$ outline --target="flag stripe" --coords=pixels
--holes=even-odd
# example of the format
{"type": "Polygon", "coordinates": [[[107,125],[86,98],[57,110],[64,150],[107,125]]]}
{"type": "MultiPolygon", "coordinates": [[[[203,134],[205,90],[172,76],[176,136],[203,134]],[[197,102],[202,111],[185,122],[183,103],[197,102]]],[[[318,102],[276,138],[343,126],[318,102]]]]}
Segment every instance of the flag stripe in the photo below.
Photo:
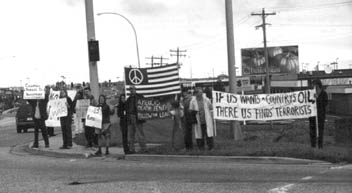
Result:
{"type": "Polygon", "coordinates": [[[176,76],[166,77],[162,77],[158,79],[154,79],[148,80],[148,82],[153,83],[155,83],[167,81],[172,81],[179,78],[177,75],[176,76]]]}
{"type": "MultiPolygon", "coordinates": [[[[178,83],[176,84],[164,86],[155,87],[145,88],[135,87],[137,92],[140,93],[145,91],[147,92],[154,91],[152,92],[162,89],[167,89],[176,88],[180,89],[180,85],[178,83]]],[[[130,90],[130,88],[127,88],[127,90],[130,90]]]]}
{"type": "MultiPolygon", "coordinates": [[[[180,86],[178,85],[174,86],[170,87],[170,86],[162,88],[153,89],[153,93],[170,92],[168,91],[180,90],[180,86]]],[[[137,93],[140,94],[146,94],[150,93],[150,90],[144,90],[146,89],[140,90],[139,90],[136,88],[137,93]]],[[[130,90],[129,88],[128,90],[130,90]]]]}
{"type": "MultiPolygon", "coordinates": [[[[179,85],[180,83],[178,79],[176,80],[178,81],[173,81],[171,82],[167,81],[165,82],[153,84],[143,85],[133,85],[137,88],[135,89],[142,89],[157,88],[164,86],[168,86],[179,85]]],[[[130,85],[125,85],[129,87],[130,86],[132,85],[130,85]]]]}
{"type": "Polygon", "coordinates": [[[161,73],[149,74],[148,73],[148,78],[150,79],[159,77],[163,76],[178,75],[178,72],[173,70],[171,71],[166,71],[161,73]]]}
{"type": "Polygon", "coordinates": [[[152,68],[148,68],[147,71],[147,72],[152,74],[153,73],[161,72],[163,71],[174,70],[178,70],[178,69],[177,65],[170,65],[166,66],[152,68]]]}

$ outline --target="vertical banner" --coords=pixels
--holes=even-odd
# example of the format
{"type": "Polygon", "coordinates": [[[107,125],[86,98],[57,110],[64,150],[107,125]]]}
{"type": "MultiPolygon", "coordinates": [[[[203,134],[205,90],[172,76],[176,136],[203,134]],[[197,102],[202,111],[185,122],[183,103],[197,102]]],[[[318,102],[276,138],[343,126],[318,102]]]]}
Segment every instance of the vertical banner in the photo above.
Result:
{"type": "Polygon", "coordinates": [[[61,126],[60,123],[59,118],[62,117],[67,116],[67,113],[66,98],[62,98],[64,99],[50,100],[49,101],[47,105],[48,114],[48,118],[45,122],[47,127],[57,127],[61,126]]]}
{"type": "Polygon", "coordinates": [[[43,86],[39,84],[32,84],[26,83],[24,86],[24,90],[23,99],[44,99],[45,97],[45,91],[44,86],[43,86]]]}
{"type": "Polygon", "coordinates": [[[101,129],[102,127],[102,116],[101,107],[99,107],[89,106],[88,109],[86,117],[85,125],[88,126],[97,128],[101,129]]]}
{"type": "Polygon", "coordinates": [[[240,121],[251,120],[259,120],[263,121],[272,120],[295,119],[306,118],[316,116],[317,112],[316,107],[316,102],[314,96],[316,90],[307,90],[287,93],[269,94],[247,95],[241,95],[216,91],[213,91],[213,99],[214,119],[225,120],[236,120],[240,121]]]}

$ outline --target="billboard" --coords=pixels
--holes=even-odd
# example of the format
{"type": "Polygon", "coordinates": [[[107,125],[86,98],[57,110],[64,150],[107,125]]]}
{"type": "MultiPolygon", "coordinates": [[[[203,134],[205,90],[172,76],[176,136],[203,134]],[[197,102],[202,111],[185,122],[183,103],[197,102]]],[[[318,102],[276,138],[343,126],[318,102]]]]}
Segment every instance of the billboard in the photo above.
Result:
{"type": "MultiPolygon", "coordinates": [[[[268,61],[269,69],[271,74],[284,73],[298,73],[299,71],[298,48],[297,44],[294,46],[286,46],[268,47],[268,61]]],[[[265,67],[265,63],[264,48],[247,48],[241,49],[242,65],[242,75],[265,74],[266,72],[265,67]]]]}

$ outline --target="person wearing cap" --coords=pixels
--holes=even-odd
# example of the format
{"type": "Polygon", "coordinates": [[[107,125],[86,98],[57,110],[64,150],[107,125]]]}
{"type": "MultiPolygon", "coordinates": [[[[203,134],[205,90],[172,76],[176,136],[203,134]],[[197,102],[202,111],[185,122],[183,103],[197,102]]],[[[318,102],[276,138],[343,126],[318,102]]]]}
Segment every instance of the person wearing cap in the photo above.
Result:
{"type": "Polygon", "coordinates": [[[318,79],[313,81],[312,85],[313,85],[316,91],[316,93],[314,97],[316,98],[317,111],[317,115],[318,121],[317,120],[316,122],[316,117],[310,117],[309,119],[310,131],[310,135],[311,147],[315,148],[316,146],[316,138],[317,140],[316,131],[316,123],[318,122],[318,148],[322,148],[323,146],[324,126],[326,110],[326,107],[328,103],[328,96],[326,92],[323,87],[322,82],[318,79]]]}

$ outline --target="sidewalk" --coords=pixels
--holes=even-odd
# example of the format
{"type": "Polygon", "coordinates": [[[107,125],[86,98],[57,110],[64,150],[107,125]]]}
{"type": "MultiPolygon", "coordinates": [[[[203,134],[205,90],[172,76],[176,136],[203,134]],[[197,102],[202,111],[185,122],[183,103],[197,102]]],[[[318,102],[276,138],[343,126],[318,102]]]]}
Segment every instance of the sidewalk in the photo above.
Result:
{"type": "MultiPolygon", "coordinates": [[[[44,141],[42,140],[39,141],[39,148],[31,148],[33,144],[33,142],[29,143],[27,149],[26,147],[26,151],[27,151],[34,154],[41,154],[51,156],[62,157],[83,158],[98,157],[93,154],[99,149],[95,147],[91,148],[87,148],[84,146],[78,145],[74,143],[73,144],[72,148],[68,149],[61,149],[59,148],[63,146],[62,134],[56,134],[56,136],[50,137],[49,140],[50,147],[45,149],[44,145],[44,141]]],[[[106,156],[105,153],[105,147],[101,148],[103,153],[102,157],[109,157],[113,158],[124,159],[125,155],[122,147],[118,147],[114,146],[109,148],[110,155],[106,156]]],[[[147,144],[147,147],[153,147],[159,144],[147,144]]],[[[137,145],[135,148],[137,152],[141,149],[137,145]]],[[[139,154],[135,154],[133,155],[137,155],[139,154]]]]}
{"type": "MultiPolygon", "coordinates": [[[[320,165],[322,164],[326,165],[331,163],[323,161],[316,160],[300,159],[285,157],[274,157],[252,156],[202,156],[180,155],[164,155],[142,154],[138,154],[139,148],[136,143],[136,148],[137,154],[131,154],[125,155],[122,147],[109,147],[110,155],[106,156],[103,154],[102,158],[108,158],[121,159],[135,161],[141,160],[145,161],[150,160],[159,160],[168,161],[172,160],[176,161],[190,160],[190,159],[204,162],[208,161],[227,162],[238,162],[253,163],[276,164],[310,164],[314,165],[316,164],[320,165]]],[[[81,158],[86,159],[94,157],[93,155],[97,148],[87,148],[83,146],[77,145],[73,142],[73,147],[70,149],[59,149],[62,145],[62,134],[57,134],[57,135],[49,139],[50,144],[50,148],[44,148],[44,140],[39,141],[39,148],[31,148],[33,142],[26,145],[25,151],[34,154],[48,156],[68,158],[81,158]]],[[[159,144],[147,144],[147,147],[153,147],[159,144]]],[[[103,153],[106,151],[103,147],[103,153]]]]}

